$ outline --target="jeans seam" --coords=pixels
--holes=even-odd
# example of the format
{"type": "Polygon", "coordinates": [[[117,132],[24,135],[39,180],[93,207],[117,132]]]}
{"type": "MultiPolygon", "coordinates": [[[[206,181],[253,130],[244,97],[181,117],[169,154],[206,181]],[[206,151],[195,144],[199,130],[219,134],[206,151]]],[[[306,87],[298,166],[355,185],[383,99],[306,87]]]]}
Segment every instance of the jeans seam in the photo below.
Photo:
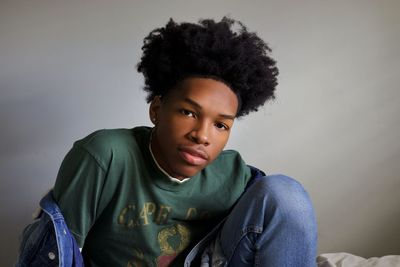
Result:
{"type": "Polygon", "coordinates": [[[254,256],[254,263],[255,267],[256,267],[260,266],[259,259],[259,255],[258,250],[257,248],[254,256]]]}
{"type": "Polygon", "coordinates": [[[251,225],[253,226],[248,226],[241,230],[241,234],[240,237],[229,252],[229,257],[227,261],[228,264],[231,260],[234,254],[234,253],[238,246],[240,242],[247,234],[252,233],[258,234],[262,233],[263,229],[264,228],[259,226],[255,226],[251,225]]]}
{"type": "Polygon", "coordinates": [[[242,229],[241,233],[243,234],[241,235],[246,234],[250,232],[253,232],[259,234],[263,231],[263,227],[258,226],[254,225],[250,225],[252,226],[248,226],[243,229],[242,229]]]}

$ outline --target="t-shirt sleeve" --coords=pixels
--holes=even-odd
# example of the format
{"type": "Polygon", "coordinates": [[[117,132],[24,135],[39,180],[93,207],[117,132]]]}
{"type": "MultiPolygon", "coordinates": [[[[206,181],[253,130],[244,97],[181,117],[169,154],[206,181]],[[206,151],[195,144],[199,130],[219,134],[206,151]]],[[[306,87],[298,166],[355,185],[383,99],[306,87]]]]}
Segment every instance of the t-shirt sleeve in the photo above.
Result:
{"type": "Polygon", "coordinates": [[[63,161],[59,170],[53,193],[56,201],[61,211],[70,230],[74,236],[79,246],[83,247],[85,239],[91,227],[101,213],[104,206],[101,199],[107,171],[91,153],[82,146],[76,143],[66,156],[63,161]]]}

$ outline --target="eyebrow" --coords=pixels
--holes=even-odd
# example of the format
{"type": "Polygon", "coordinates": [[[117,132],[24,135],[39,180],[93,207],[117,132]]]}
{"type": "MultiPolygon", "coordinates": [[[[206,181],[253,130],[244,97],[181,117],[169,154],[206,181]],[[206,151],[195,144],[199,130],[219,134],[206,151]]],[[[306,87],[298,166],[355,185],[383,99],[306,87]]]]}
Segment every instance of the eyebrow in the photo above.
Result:
{"type": "MultiPolygon", "coordinates": [[[[196,107],[201,110],[202,109],[203,109],[201,105],[195,101],[191,99],[186,97],[185,99],[184,97],[184,101],[196,107]]],[[[224,114],[220,114],[218,115],[226,119],[234,120],[236,116],[234,115],[224,114]]]]}

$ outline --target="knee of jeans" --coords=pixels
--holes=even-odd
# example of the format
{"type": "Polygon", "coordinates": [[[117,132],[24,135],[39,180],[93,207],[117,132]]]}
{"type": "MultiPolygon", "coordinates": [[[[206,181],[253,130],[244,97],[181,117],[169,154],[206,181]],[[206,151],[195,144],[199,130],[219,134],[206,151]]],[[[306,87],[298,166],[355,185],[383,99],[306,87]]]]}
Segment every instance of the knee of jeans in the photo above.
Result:
{"type": "Polygon", "coordinates": [[[271,214],[276,214],[273,216],[278,216],[283,222],[291,224],[300,224],[297,227],[304,227],[301,224],[306,224],[310,227],[315,227],[315,218],[313,206],[309,196],[302,185],[299,182],[292,178],[284,175],[271,175],[258,179],[251,187],[252,195],[263,199],[263,201],[267,210],[266,215],[271,214]]]}

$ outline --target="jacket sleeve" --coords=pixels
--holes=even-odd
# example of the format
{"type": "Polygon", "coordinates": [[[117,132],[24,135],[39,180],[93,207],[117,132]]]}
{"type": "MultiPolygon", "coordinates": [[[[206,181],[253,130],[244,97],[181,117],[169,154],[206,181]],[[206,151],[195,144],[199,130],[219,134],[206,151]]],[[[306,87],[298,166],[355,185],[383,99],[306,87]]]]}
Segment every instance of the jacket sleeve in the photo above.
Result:
{"type": "Polygon", "coordinates": [[[34,267],[51,266],[80,267],[84,266],[82,255],[81,255],[75,240],[68,228],[62,215],[52,196],[52,192],[50,192],[40,201],[41,211],[38,217],[24,229],[20,241],[20,248],[18,261],[16,265],[18,267],[23,267],[27,266],[34,267]]]}
{"type": "Polygon", "coordinates": [[[17,261],[16,267],[29,266],[58,266],[59,262],[57,244],[55,234],[52,223],[49,217],[45,214],[41,212],[40,218],[35,219],[32,223],[25,227],[22,234],[20,238],[20,245],[18,263],[17,261]]]}

